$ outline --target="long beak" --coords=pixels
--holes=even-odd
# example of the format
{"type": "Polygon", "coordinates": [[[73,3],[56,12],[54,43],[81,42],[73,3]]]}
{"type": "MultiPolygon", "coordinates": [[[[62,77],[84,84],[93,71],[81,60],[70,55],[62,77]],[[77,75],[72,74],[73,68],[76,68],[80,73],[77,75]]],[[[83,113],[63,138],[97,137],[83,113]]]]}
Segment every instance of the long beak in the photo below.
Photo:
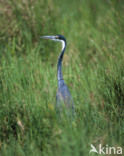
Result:
{"type": "Polygon", "coordinates": [[[39,38],[48,39],[55,40],[56,38],[56,36],[42,36],[39,38]]]}

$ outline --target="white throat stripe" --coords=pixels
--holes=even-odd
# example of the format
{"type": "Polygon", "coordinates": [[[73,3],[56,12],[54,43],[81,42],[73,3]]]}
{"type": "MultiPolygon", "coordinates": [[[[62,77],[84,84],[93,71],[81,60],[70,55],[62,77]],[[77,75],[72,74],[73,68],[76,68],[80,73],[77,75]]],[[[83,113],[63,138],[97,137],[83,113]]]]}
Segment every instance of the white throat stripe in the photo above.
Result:
{"type": "Polygon", "coordinates": [[[65,42],[62,40],[60,40],[62,44],[62,51],[65,47],[65,42]]]}

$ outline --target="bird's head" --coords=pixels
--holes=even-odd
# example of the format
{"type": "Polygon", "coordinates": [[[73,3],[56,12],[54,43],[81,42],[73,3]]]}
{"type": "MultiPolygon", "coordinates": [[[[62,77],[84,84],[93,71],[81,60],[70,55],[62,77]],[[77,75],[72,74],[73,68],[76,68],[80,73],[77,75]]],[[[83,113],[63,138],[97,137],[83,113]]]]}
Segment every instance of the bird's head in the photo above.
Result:
{"type": "Polygon", "coordinates": [[[62,35],[56,35],[54,36],[41,36],[40,38],[53,40],[54,41],[58,41],[62,43],[62,50],[64,50],[66,46],[66,40],[64,36],[62,35]]]}
{"type": "Polygon", "coordinates": [[[64,36],[62,35],[57,35],[53,36],[41,36],[40,38],[53,40],[54,41],[62,41],[66,42],[66,40],[64,36]]]}

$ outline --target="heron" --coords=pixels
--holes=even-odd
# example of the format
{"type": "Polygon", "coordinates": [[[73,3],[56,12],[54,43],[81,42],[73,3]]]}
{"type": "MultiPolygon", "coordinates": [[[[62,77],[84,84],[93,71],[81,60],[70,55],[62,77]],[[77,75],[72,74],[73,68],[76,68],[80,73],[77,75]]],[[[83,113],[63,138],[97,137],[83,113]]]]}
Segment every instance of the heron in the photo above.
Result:
{"type": "Polygon", "coordinates": [[[68,88],[64,81],[62,71],[62,64],[63,58],[67,43],[65,37],[62,35],[57,35],[53,36],[42,36],[39,38],[48,39],[55,41],[61,42],[62,46],[62,49],[60,54],[58,58],[57,69],[57,74],[58,86],[58,90],[56,96],[56,111],[60,114],[63,110],[63,108],[66,108],[67,112],[73,116],[74,116],[75,111],[74,108],[74,103],[72,97],[68,88]]]}

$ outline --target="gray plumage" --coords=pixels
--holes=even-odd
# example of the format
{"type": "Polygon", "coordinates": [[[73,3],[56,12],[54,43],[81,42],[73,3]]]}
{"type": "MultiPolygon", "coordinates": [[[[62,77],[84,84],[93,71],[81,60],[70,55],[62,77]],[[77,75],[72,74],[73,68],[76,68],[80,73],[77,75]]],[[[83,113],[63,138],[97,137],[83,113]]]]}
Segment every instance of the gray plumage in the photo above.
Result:
{"type": "Polygon", "coordinates": [[[65,114],[69,114],[69,116],[73,116],[75,112],[74,108],[74,104],[70,93],[68,88],[63,79],[62,68],[62,62],[66,46],[66,40],[64,36],[60,35],[55,35],[57,36],[44,36],[40,38],[50,39],[56,41],[60,41],[62,44],[62,50],[60,54],[58,59],[57,70],[58,87],[58,90],[56,96],[56,109],[57,113],[61,114],[63,111],[67,113],[65,114]]]}

